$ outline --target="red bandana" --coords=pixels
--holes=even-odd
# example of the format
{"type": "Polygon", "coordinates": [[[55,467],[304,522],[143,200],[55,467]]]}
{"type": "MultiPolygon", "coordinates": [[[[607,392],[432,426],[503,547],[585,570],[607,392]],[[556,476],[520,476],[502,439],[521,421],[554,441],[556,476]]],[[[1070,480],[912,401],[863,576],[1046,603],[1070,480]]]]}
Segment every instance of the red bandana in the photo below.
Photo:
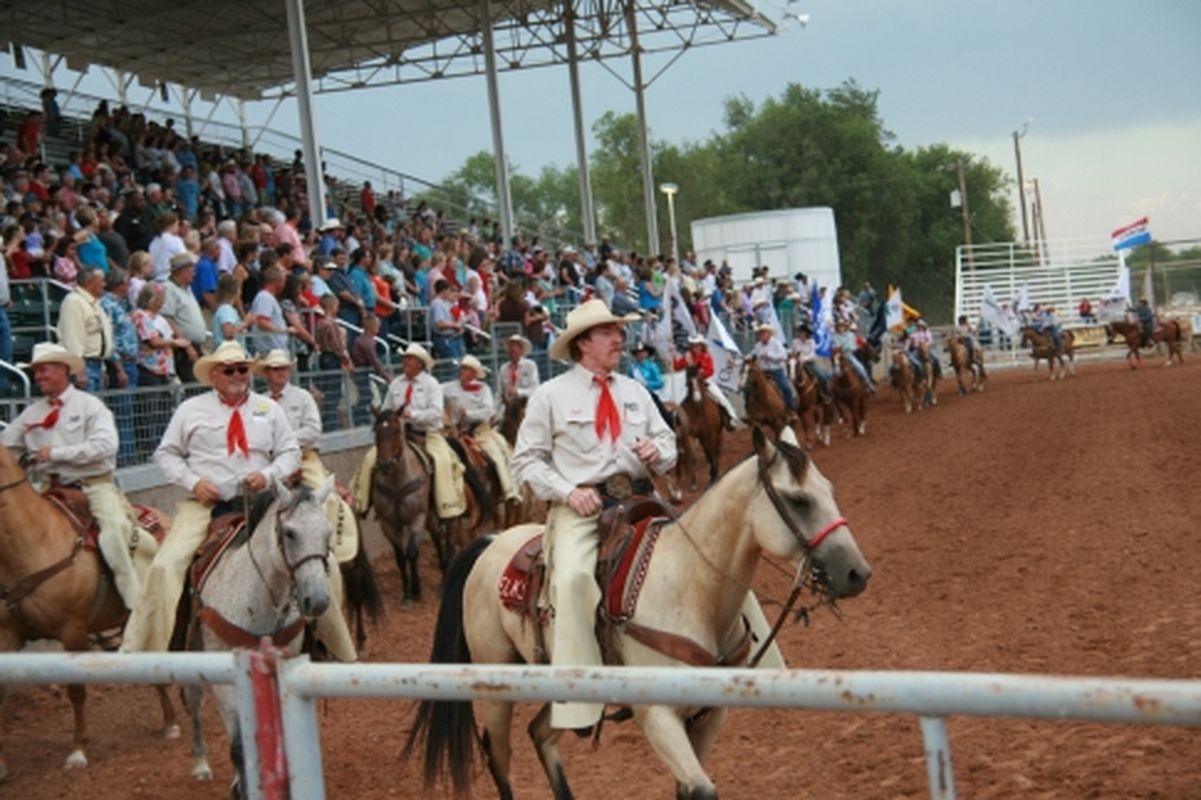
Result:
{"type": "Polygon", "coordinates": [[[32,430],[38,428],[42,428],[48,430],[55,426],[60,416],[60,410],[63,404],[62,400],[57,398],[52,398],[48,401],[52,409],[40,422],[31,423],[27,426],[27,430],[32,430]]]}
{"type": "Polygon", "coordinates": [[[518,371],[519,363],[512,363],[510,366],[510,384],[512,387],[516,387],[518,379],[518,371]]]}
{"type": "Polygon", "coordinates": [[[603,440],[607,430],[612,441],[616,443],[620,439],[621,429],[621,418],[610,390],[608,377],[594,376],[592,381],[600,387],[600,395],[596,411],[595,431],[599,439],[603,440]]]}
{"type": "Polygon", "coordinates": [[[472,382],[462,387],[465,391],[470,392],[479,392],[483,388],[483,384],[476,382],[472,382]]]}
{"type": "Polygon", "coordinates": [[[411,382],[409,382],[406,387],[404,399],[404,405],[408,405],[412,398],[414,388],[414,384],[411,382]]]}
{"type": "Polygon", "coordinates": [[[244,457],[249,457],[249,446],[242,416],[239,407],[245,403],[245,397],[234,403],[228,403],[222,397],[221,401],[224,405],[231,406],[233,410],[227,428],[227,454],[232,455],[240,449],[244,457]]]}

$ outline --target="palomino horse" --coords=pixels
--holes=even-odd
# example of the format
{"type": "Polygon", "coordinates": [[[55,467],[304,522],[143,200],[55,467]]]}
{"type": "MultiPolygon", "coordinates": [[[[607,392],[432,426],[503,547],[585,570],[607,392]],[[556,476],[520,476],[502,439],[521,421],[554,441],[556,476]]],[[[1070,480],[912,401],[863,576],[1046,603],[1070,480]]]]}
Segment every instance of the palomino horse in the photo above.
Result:
{"type": "Polygon", "coordinates": [[[409,604],[420,599],[421,587],[417,560],[422,533],[431,529],[440,560],[444,559],[444,544],[433,520],[432,505],[432,482],[427,458],[417,445],[408,440],[402,408],[390,411],[376,412],[374,431],[377,459],[372,481],[372,501],[384,535],[391,544],[402,582],[404,604],[409,604]]]}
{"type": "Polygon", "coordinates": [[[690,491],[694,492],[698,490],[695,459],[692,449],[692,441],[701,447],[707,461],[710,486],[717,481],[722,436],[724,427],[718,403],[707,391],[704,380],[696,366],[689,366],[686,371],[686,395],[678,407],[679,421],[677,428],[680,456],[676,476],[683,482],[683,471],[686,467],[690,473],[690,491]]]}
{"type": "Polygon", "coordinates": [[[897,391],[907,413],[911,413],[915,406],[919,411],[923,408],[924,383],[918,376],[907,353],[899,349],[892,353],[891,384],[897,391]]]}
{"type": "Polygon", "coordinates": [[[984,365],[982,352],[977,346],[970,357],[968,348],[958,336],[951,336],[948,342],[948,347],[952,369],[955,374],[959,395],[966,395],[969,390],[963,377],[967,374],[970,391],[982,392],[987,378],[984,365]]]}
{"type": "MultiPolygon", "coordinates": [[[[256,646],[262,637],[270,637],[275,645],[294,657],[301,652],[305,625],[323,614],[331,601],[327,573],[332,528],[322,505],[334,486],[332,475],[321,488],[312,491],[305,486],[293,491],[276,481],[273,494],[261,494],[244,528],[250,532],[236,538],[216,560],[193,595],[192,622],[188,629],[187,649],[193,651],[219,651],[256,646]]],[[[231,789],[232,797],[244,797],[247,784],[242,755],[239,719],[232,685],[212,685],[229,738],[231,758],[236,770],[231,789]]],[[[183,693],[192,723],[193,777],[199,780],[211,780],[201,715],[204,686],[186,686],[183,693]]]]}
{"type": "Polygon", "coordinates": [[[834,369],[834,374],[831,380],[831,392],[840,417],[851,425],[847,434],[848,438],[866,434],[867,389],[862,379],[839,348],[835,348],[832,354],[832,362],[834,369]]]}
{"type": "Polygon", "coordinates": [[[740,387],[744,392],[745,402],[745,415],[752,425],[770,429],[774,438],[778,438],[782,430],[788,426],[790,413],[786,401],[773,381],[760,369],[753,356],[748,356],[743,362],[740,387]]]}
{"type": "Polygon", "coordinates": [[[941,367],[936,356],[931,353],[929,345],[924,342],[919,342],[916,349],[916,355],[922,366],[921,384],[922,388],[922,402],[926,405],[937,406],[937,386],[941,376],[941,367]]]}
{"type": "MultiPolygon", "coordinates": [[[[0,446],[0,604],[0,653],[18,651],[28,640],[58,639],[67,652],[83,652],[91,647],[91,635],[123,626],[128,614],[99,553],[83,546],[85,542],[62,510],[32,487],[20,465],[6,447],[0,446]]],[[[87,767],[85,702],[86,685],[69,685],[67,691],[74,713],[74,744],[64,766],[68,768],[87,767]]],[[[180,736],[165,686],[158,689],[163,716],[163,734],[167,739],[180,736]]],[[[169,529],[170,517],[155,511],[163,530],[169,529]]],[[[8,767],[0,754],[0,781],[8,774],[8,767]]]]}
{"type": "MultiPolygon", "coordinates": [[[[1143,340],[1142,327],[1136,323],[1124,320],[1110,322],[1106,327],[1108,337],[1119,335],[1125,340],[1128,350],[1126,358],[1132,369],[1141,366],[1142,360],[1140,350],[1143,340]]],[[[1178,320],[1166,320],[1154,330],[1151,344],[1166,343],[1169,352],[1165,367],[1170,366],[1174,357],[1183,364],[1183,344],[1186,338],[1181,324],[1178,320]]]]}
{"type": "Polygon", "coordinates": [[[1070,331],[1062,331],[1060,335],[1061,347],[1056,349],[1049,333],[1038,331],[1031,326],[1024,326],[1022,330],[1021,346],[1029,344],[1031,348],[1031,356],[1034,361],[1035,382],[1038,380],[1038,362],[1046,359],[1051,380],[1066,378],[1068,374],[1075,375],[1074,354],[1074,334],[1070,331]],[[1059,365],[1059,371],[1057,376],[1055,368],[1056,360],[1059,365]]]}
{"type": "MultiPolygon", "coordinates": [[[[761,554],[799,562],[798,579],[811,567],[825,600],[854,596],[866,588],[871,572],[835,502],[831,485],[796,442],[792,428],[786,428],[775,446],[759,428],[752,435],[754,454],[728,472],[681,517],[662,528],[631,622],[646,628],[670,631],[710,655],[734,652],[745,633],[740,611],[761,554]]],[[[456,560],[448,574],[430,661],[445,663],[535,663],[536,635],[528,619],[502,605],[497,585],[513,557],[540,529],[528,524],[476,541],[456,560]]],[[[422,703],[405,754],[424,744],[425,777],[428,785],[445,773],[460,794],[468,788],[477,743],[481,745],[488,768],[501,798],[513,797],[510,779],[512,703],[501,701],[480,701],[484,731],[478,734],[471,703],[428,700],[422,703]]],[[[716,797],[716,789],[702,766],[725,719],[727,710],[659,706],[634,706],[632,715],[655,751],[677,779],[677,797],[716,797]]],[[[557,746],[563,731],[550,728],[550,704],[545,704],[528,728],[556,799],[572,797],[557,746]]],[[[618,627],[613,651],[618,662],[627,666],[684,666],[681,661],[639,642],[625,627],[618,627]]]]}
{"type": "Polygon", "coordinates": [[[823,395],[817,377],[797,359],[790,359],[789,365],[790,375],[798,401],[798,418],[807,446],[819,442],[827,446],[831,444],[830,425],[833,416],[832,399],[823,395]]]}

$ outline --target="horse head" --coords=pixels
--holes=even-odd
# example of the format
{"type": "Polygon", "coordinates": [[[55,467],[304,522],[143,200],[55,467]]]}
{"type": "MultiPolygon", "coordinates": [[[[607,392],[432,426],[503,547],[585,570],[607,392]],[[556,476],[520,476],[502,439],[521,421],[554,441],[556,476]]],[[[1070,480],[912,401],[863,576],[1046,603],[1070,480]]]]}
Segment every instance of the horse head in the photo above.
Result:
{"type": "Polygon", "coordinates": [[[303,486],[293,492],[280,481],[275,481],[276,511],[274,517],[276,542],[283,565],[291,579],[294,597],[301,614],[307,618],[314,619],[324,613],[330,602],[327,578],[330,539],[332,534],[332,527],[324,510],[324,502],[334,489],[334,477],[330,476],[322,486],[313,491],[303,486]]]}
{"type": "Polygon", "coordinates": [[[775,445],[756,427],[753,432],[752,441],[758,464],[758,475],[766,496],[775,510],[752,514],[757,541],[764,550],[782,558],[796,558],[809,563],[819,588],[832,599],[855,596],[866,588],[872,569],[860,551],[849,526],[835,502],[832,486],[798,443],[791,427],[785,427],[775,445]]]}
{"type": "Polygon", "coordinates": [[[377,455],[376,468],[386,472],[391,470],[402,455],[405,444],[406,426],[402,408],[390,410],[372,410],[375,417],[373,432],[377,455]]]}
{"type": "Polygon", "coordinates": [[[686,382],[688,389],[688,395],[691,401],[699,405],[703,402],[704,396],[704,388],[699,369],[696,365],[689,365],[686,369],[686,382]]]}
{"type": "Polygon", "coordinates": [[[740,374],[738,387],[740,391],[745,391],[750,383],[752,376],[752,371],[757,375],[759,372],[754,355],[749,355],[743,359],[740,374]]]}

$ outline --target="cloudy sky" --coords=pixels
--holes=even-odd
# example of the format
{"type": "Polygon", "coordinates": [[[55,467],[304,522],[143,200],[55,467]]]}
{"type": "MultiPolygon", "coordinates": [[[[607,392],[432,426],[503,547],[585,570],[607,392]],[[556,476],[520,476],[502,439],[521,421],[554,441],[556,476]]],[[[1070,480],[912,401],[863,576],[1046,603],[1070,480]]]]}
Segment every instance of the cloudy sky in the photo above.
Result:
{"type": "MultiPolygon", "coordinates": [[[[757,102],[780,93],[789,81],[826,89],[852,78],[864,88],[878,90],[880,115],[899,143],[909,149],[943,141],[979,154],[1014,175],[1013,132],[1032,119],[1021,144],[1026,178],[1040,178],[1049,238],[1107,236],[1110,230],[1147,213],[1157,240],[1201,237],[1201,50],[1195,43],[1201,28],[1201,2],[1194,0],[834,0],[759,0],[761,11],[778,20],[786,9],[812,15],[807,29],[794,26],[777,37],[692,50],[669,68],[647,92],[652,138],[669,141],[701,140],[722,129],[722,99],[741,94],[757,102]]],[[[475,151],[492,148],[484,80],[472,78],[322,96],[317,101],[319,136],[324,143],[431,181],[444,177],[475,151]]],[[[511,160],[523,173],[534,174],[545,164],[569,165],[575,158],[566,68],[550,68],[501,75],[504,133],[511,160]]],[[[634,95],[605,69],[591,63],[580,68],[587,126],[607,110],[634,111],[634,95]]],[[[284,105],[275,116],[272,126],[294,130],[294,108],[284,105]]],[[[268,108],[249,108],[251,121],[264,119],[268,108]]],[[[663,62],[650,61],[645,70],[651,75],[663,62]]]]}

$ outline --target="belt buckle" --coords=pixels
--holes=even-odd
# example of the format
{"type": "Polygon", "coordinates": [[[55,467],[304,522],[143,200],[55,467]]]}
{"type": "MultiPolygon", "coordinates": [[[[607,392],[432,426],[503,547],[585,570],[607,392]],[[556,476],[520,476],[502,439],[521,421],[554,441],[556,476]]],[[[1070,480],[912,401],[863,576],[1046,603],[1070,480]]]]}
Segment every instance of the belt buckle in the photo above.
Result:
{"type": "Polygon", "coordinates": [[[615,499],[620,500],[624,500],[633,495],[633,482],[629,476],[624,473],[612,476],[605,480],[604,485],[606,493],[615,499]]]}

